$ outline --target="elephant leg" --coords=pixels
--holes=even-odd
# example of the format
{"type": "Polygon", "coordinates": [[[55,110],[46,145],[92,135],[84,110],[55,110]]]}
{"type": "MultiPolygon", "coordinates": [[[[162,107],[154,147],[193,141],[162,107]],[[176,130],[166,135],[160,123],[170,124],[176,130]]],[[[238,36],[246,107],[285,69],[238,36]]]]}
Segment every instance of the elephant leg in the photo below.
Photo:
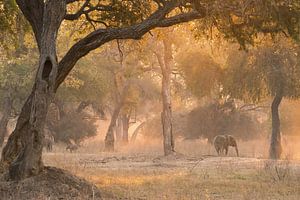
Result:
{"type": "Polygon", "coordinates": [[[224,148],[222,148],[224,147],[220,148],[220,154],[223,155],[224,155],[224,148]]]}
{"type": "Polygon", "coordinates": [[[229,154],[228,153],[228,146],[224,148],[225,150],[225,155],[229,154]]]}

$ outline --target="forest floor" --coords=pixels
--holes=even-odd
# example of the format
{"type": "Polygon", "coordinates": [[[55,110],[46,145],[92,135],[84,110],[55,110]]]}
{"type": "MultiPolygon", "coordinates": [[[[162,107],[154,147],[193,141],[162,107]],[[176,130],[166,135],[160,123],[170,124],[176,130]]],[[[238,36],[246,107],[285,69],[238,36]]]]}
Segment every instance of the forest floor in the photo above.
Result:
{"type": "Polygon", "coordinates": [[[63,147],[55,147],[55,151],[51,153],[44,153],[44,160],[47,165],[62,168],[97,185],[101,192],[104,199],[154,199],[152,200],[169,199],[175,200],[178,199],[208,199],[212,200],[216,199],[233,199],[237,200],[244,199],[272,199],[296,200],[300,199],[300,160],[288,159],[277,161],[272,161],[256,155],[257,159],[248,155],[257,154],[254,152],[247,152],[245,148],[240,147],[241,157],[235,157],[233,149],[228,156],[217,157],[212,147],[201,149],[199,143],[178,144],[177,149],[183,154],[178,154],[174,156],[165,157],[161,155],[161,149],[157,148],[160,145],[151,145],[127,148],[120,148],[114,153],[107,153],[101,152],[100,144],[94,143],[81,148],[78,152],[72,153],[66,152],[63,147]]]}

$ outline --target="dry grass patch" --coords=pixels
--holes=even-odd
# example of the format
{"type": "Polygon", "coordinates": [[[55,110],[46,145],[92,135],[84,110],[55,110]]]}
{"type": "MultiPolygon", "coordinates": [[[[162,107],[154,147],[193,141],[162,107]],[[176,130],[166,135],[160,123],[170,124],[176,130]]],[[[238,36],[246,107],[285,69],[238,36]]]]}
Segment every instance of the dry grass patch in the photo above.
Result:
{"type": "Polygon", "coordinates": [[[62,154],[57,153],[46,155],[46,162],[53,165],[65,168],[78,176],[82,177],[98,186],[104,195],[104,199],[170,199],[174,200],[185,199],[234,199],[238,200],[243,199],[281,199],[296,200],[300,199],[300,178],[299,180],[300,165],[297,161],[281,162],[273,163],[272,167],[268,166],[269,161],[252,158],[220,157],[206,157],[201,161],[194,159],[185,158],[163,159],[144,154],[137,155],[125,154],[107,154],[103,153],[95,154],[62,154]],[[289,172],[283,178],[274,180],[274,172],[276,176],[276,167],[278,172],[284,174],[284,170],[289,172]],[[109,195],[104,194],[113,194],[113,197],[109,195]]]}

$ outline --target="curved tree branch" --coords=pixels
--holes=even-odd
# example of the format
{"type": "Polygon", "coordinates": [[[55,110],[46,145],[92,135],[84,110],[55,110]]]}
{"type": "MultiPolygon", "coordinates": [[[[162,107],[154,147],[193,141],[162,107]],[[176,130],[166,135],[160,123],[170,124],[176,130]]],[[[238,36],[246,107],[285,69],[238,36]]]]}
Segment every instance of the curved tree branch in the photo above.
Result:
{"type": "Polygon", "coordinates": [[[80,18],[80,16],[84,15],[88,17],[86,18],[92,18],[88,15],[92,12],[95,11],[111,11],[112,9],[113,8],[109,5],[104,5],[99,2],[101,1],[98,1],[97,5],[93,6],[91,3],[91,0],[86,0],[77,12],[73,14],[66,14],[65,17],[66,20],[76,20],[80,18]]]}
{"type": "Polygon", "coordinates": [[[181,23],[187,22],[195,19],[199,19],[203,18],[206,14],[205,12],[201,13],[194,11],[187,13],[180,14],[172,17],[166,18],[167,15],[179,5],[176,1],[172,1],[165,4],[165,6],[160,8],[149,17],[149,18],[138,24],[127,27],[119,28],[113,28],[99,29],[94,31],[76,43],[71,48],[67,53],[62,59],[59,64],[58,75],[56,83],[56,89],[61,84],[80,58],[85,56],[91,51],[110,41],[117,39],[141,39],[142,36],[151,30],[157,27],[166,27],[181,23]]]}
{"type": "Polygon", "coordinates": [[[85,2],[78,11],[74,14],[66,14],[64,18],[67,20],[74,20],[78,19],[81,15],[85,13],[85,9],[88,5],[90,2],[90,0],[86,0],[85,2]]]}

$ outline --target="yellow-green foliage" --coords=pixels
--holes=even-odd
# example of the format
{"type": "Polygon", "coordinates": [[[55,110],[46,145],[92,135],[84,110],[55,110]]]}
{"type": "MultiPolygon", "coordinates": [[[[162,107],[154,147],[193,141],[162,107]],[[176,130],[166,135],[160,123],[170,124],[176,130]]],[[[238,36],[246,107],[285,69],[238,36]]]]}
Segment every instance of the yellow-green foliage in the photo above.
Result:
{"type": "Polygon", "coordinates": [[[278,41],[278,44],[270,44],[266,43],[256,48],[251,49],[247,52],[237,51],[233,51],[231,55],[229,56],[223,79],[224,93],[229,95],[234,98],[241,99],[245,101],[256,102],[263,100],[267,97],[274,96],[280,93],[283,97],[295,99],[299,97],[300,93],[300,83],[299,78],[300,74],[299,55],[299,48],[291,42],[285,41],[278,41]]]}

